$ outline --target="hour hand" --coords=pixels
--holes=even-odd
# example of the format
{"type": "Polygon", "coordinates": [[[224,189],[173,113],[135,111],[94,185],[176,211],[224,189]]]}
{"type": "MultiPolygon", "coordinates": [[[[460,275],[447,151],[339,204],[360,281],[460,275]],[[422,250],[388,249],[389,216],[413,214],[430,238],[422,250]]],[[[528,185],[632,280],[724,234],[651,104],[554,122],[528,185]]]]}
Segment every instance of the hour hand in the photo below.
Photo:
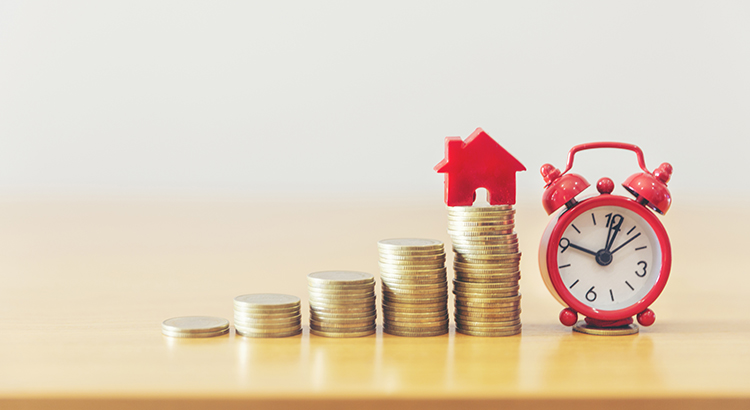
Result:
{"type": "Polygon", "coordinates": [[[569,247],[592,255],[596,257],[597,253],[590,250],[574,244],[570,242],[567,238],[561,238],[559,245],[562,248],[561,253],[565,252],[569,247]]]}

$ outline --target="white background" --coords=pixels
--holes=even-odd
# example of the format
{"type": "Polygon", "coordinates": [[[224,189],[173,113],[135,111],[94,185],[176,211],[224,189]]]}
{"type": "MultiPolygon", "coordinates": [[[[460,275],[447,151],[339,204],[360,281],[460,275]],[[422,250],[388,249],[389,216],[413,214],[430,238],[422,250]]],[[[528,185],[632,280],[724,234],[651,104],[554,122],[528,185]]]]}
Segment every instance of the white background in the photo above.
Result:
{"type": "MultiPolygon", "coordinates": [[[[466,136],[481,126],[529,169],[518,176],[520,202],[541,197],[540,166],[547,161],[562,168],[571,146],[588,141],[615,140],[635,143],[643,148],[650,169],[667,160],[676,169],[670,186],[676,201],[750,197],[747,164],[750,132],[750,2],[631,1],[469,2],[460,1],[290,2],[91,1],[27,2],[0,1],[0,196],[23,194],[225,194],[247,196],[377,195],[442,197],[442,177],[431,169],[442,157],[445,136],[466,136]]],[[[606,151],[581,154],[574,169],[592,181],[607,174],[618,182],[637,170],[634,154],[606,151]]]]}

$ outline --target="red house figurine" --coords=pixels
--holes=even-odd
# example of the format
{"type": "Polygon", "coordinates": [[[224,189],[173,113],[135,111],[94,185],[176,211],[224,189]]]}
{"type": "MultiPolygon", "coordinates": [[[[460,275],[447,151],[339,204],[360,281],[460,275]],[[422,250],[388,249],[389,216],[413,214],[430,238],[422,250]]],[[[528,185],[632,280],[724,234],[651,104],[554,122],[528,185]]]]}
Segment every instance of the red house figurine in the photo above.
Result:
{"type": "Polygon", "coordinates": [[[445,158],[433,168],[439,173],[445,173],[445,201],[448,206],[471,206],[476,198],[476,189],[485,188],[488,192],[488,202],[492,205],[515,204],[516,200],[516,188],[515,173],[527,170],[522,164],[480,128],[478,128],[463,142],[460,137],[445,137],[445,158]]]}

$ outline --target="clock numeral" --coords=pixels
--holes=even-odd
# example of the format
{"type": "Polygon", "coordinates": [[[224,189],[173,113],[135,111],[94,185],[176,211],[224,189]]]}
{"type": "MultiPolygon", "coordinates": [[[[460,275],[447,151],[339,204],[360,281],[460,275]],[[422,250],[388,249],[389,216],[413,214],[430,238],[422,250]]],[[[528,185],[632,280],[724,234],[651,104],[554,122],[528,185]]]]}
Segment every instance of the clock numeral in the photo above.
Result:
{"type": "Polygon", "coordinates": [[[606,227],[610,227],[610,224],[614,222],[616,226],[619,223],[612,220],[616,220],[621,221],[624,219],[620,214],[616,214],[610,213],[604,216],[608,219],[607,220],[606,227]]]}
{"type": "Polygon", "coordinates": [[[596,300],[597,296],[596,292],[594,290],[595,286],[593,286],[586,292],[585,296],[586,298],[589,302],[593,302],[596,300]]]}
{"type": "Polygon", "coordinates": [[[561,253],[564,253],[567,248],[569,247],[570,243],[568,239],[563,237],[563,238],[560,239],[559,246],[563,249],[559,252],[561,253]]]}
{"type": "Polygon", "coordinates": [[[647,266],[647,262],[643,261],[640,261],[636,264],[639,265],[643,264],[642,269],[642,273],[640,273],[637,271],[635,271],[635,274],[639,277],[644,277],[647,273],[647,269],[646,271],[647,266]]]}

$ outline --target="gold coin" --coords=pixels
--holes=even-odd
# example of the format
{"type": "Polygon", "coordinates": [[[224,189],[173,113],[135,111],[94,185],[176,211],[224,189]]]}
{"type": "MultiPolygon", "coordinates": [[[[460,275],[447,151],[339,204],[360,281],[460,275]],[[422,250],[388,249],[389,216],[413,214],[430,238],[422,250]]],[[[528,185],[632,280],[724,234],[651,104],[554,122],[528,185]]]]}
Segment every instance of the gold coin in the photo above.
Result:
{"type": "Polygon", "coordinates": [[[325,331],[336,330],[345,331],[351,329],[356,329],[356,331],[363,331],[367,328],[371,327],[374,323],[374,319],[370,320],[365,320],[358,322],[341,322],[319,321],[312,319],[311,318],[310,323],[311,328],[325,331]]]}
{"type": "Polygon", "coordinates": [[[374,304],[376,300],[376,296],[373,293],[373,296],[366,297],[358,299],[350,300],[343,298],[324,298],[310,297],[308,301],[311,306],[340,306],[363,307],[372,304],[374,304]]]}
{"type": "Polygon", "coordinates": [[[240,332],[244,333],[259,334],[287,334],[292,333],[296,331],[302,327],[299,325],[295,326],[291,326],[284,328],[273,328],[271,329],[254,327],[250,326],[246,326],[235,324],[235,329],[240,332]]]}
{"type": "Polygon", "coordinates": [[[250,323],[277,324],[288,323],[301,320],[301,316],[300,314],[286,318],[260,318],[248,317],[240,315],[234,315],[235,322],[239,321],[250,324],[250,323]]]}
{"type": "Polygon", "coordinates": [[[447,308],[447,301],[445,302],[423,306],[419,304],[389,304],[383,303],[382,306],[384,312],[387,311],[397,313],[411,313],[418,314],[431,313],[446,310],[447,308]]]}
{"type": "Polygon", "coordinates": [[[297,329],[297,330],[285,333],[260,333],[246,332],[236,328],[236,333],[244,337],[257,338],[278,338],[289,337],[298,335],[302,333],[302,328],[297,329]]]}
{"type": "Polygon", "coordinates": [[[488,313],[484,314],[478,313],[472,313],[468,314],[463,312],[457,313],[454,312],[454,317],[456,321],[482,321],[505,320],[514,319],[520,317],[520,309],[511,312],[503,313],[488,313]]]}
{"type": "Polygon", "coordinates": [[[310,305],[310,313],[323,314],[336,314],[345,315],[350,314],[354,315],[363,314],[372,311],[376,309],[374,302],[373,304],[368,304],[364,306],[346,306],[346,305],[338,307],[322,306],[318,306],[310,305]]]}
{"type": "Polygon", "coordinates": [[[444,335],[448,333],[449,331],[448,327],[434,331],[425,331],[409,332],[390,329],[384,329],[384,333],[395,336],[406,337],[431,337],[444,335]]]}
{"type": "Polygon", "coordinates": [[[521,310],[521,304],[517,302],[508,306],[494,307],[475,307],[456,305],[454,313],[458,315],[465,316],[500,315],[504,315],[509,313],[520,314],[521,310]]]}
{"type": "Polygon", "coordinates": [[[376,317],[377,313],[376,309],[369,310],[371,311],[360,313],[354,313],[356,314],[348,313],[341,314],[339,313],[332,313],[313,311],[310,312],[311,317],[313,317],[319,320],[352,320],[354,319],[376,317]]]}
{"type": "Polygon", "coordinates": [[[447,269],[445,267],[437,270],[419,271],[408,270],[406,271],[403,270],[399,271],[387,271],[381,270],[380,273],[381,280],[384,279],[395,279],[399,280],[414,279],[432,279],[439,278],[447,276],[447,269]]]}
{"type": "Polygon", "coordinates": [[[373,289],[365,293],[354,293],[328,294],[316,292],[309,292],[309,300],[313,300],[325,303],[330,300],[341,301],[361,301],[361,300],[374,298],[376,294],[373,289]]]}
{"type": "Polygon", "coordinates": [[[447,290],[448,286],[447,280],[435,283],[424,284],[410,283],[399,283],[390,281],[386,282],[382,282],[381,290],[408,291],[424,291],[447,290]]]}
{"type": "Polygon", "coordinates": [[[394,307],[430,307],[441,306],[447,303],[448,299],[447,291],[446,294],[438,297],[421,297],[417,298],[399,297],[395,296],[393,297],[384,295],[382,299],[382,304],[394,307]]]}
{"type": "Polygon", "coordinates": [[[401,326],[411,325],[420,326],[427,326],[432,324],[443,323],[449,320],[449,316],[447,315],[440,317],[410,317],[388,316],[384,316],[384,322],[392,325],[401,326]]]}
{"type": "Polygon", "coordinates": [[[379,267],[384,268],[408,269],[412,270],[419,269],[442,269],[445,265],[445,259],[430,261],[419,261],[409,260],[397,261],[380,258],[379,261],[379,267]]]}
{"type": "Polygon", "coordinates": [[[452,282],[455,289],[460,289],[468,291],[472,291],[474,289],[505,289],[514,286],[518,286],[518,283],[513,281],[506,281],[495,283],[479,283],[462,281],[455,278],[452,282]]]}
{"type": "Polygon", "coordinates": [[[383,327],[384,331],[389,333],[393,332],[408,333],[428,333],[437,332],[449,328],[448,321],[445,321],[445,323],[438,326],[395,326],[389,323],[384,323],[383,327]]]}
{"type": "Polygon", "coordinates": [[[319,332],[334,333],[358,333],[370,331],[377,329],[374,323],[368,326],[354,327],[345,328],[326,326],[319,326],[311,324],[310,327],[311,331],[314,330],[319,332]]]}
{"type": "Polygon", "coordinates": [[[458,289],[453,289],[453,294],[458,297],[467,298],[477,299],[488,298],[504,298],[510,296],[514,296],[518,294],[519,290],[519,286],[516,286],[505,289],[500,289],[484,290],[474,289],[471,291],[465,291],[458,289]]]}
{"type": "Polygon", "coordinates": [[[368,283],[358,284],[353,285],[339,284],[308,284],[308,290],[311,290],[325,292],[364,292],[373,289],[376,282],[373,278],[373,281],[368,283]]]}
{"type": "Polygon", "coordinates": [[[435,261],[440,261],[445,260],[446,254],[443,252],[439,254],[427,255],[411,255],[405,256],[401,255],[397,255],[386,253],[380,253],[379,256],[381,260],[393,261],[394,263],[398,263],[401,261],[424,261],[428,262],[435,261]]]}
{"type": "Polygon", "coordinates": [[[317,336],[333,338],[344,338],[363,337],[375,334],[377,329],[373,329],[361,332],[333,332],[321,331],[313,329],[310,329],[310,334],[317,336]]]}
{"type": "Polygon", "coordinates": [[[387,279],[382,280],[382,287],[387,285],[391,286],[414,285],[437,285],[443,283],[447,283],[447,279],[445,276],[441,278],[425,279],[405,279],[401,280],[387,279]]]}
{"type": "Polygon", "coordinates": [[[511,336],[516,335],[521,333],[521,326],[519,325],[517,329],[513,329],[501,331],[479,331],[467,330],[456,328],[456,331],[459,333],[471,336],[484,337],[500,337],[511,336]]]}
{"type": "Polygon", "coordinates": [[[393,317],[402,317],[406,318],[411,317],[417,318],[424,317],[442,317],[448,315],[447,305],[440,309],[431,310],[427,310],[419,312],[409,311],[394,311],[387,309],[383,309],[383,315],[393,317]]]}
{"type": "Polygon", "coordinates": [[[434,256],[442,254],[444,255],[445,251],[444,247],[439,247],[441,248],[422,250],[413,250],[391,249],[386,250],[384,249],[379,249],[379,254],[384,254],[398,256],[434,256]]]}
{"type": "Polygon", "coordinates": [[[517,326],[521,324],[520,318],[514,318],[516,319],[501,321],[478,321],[460,320],[456,320],[457,326],[459,326],[463,329],[476,330],[482,331],[497,330],[507,330],[507,328],[517,326]]]}

